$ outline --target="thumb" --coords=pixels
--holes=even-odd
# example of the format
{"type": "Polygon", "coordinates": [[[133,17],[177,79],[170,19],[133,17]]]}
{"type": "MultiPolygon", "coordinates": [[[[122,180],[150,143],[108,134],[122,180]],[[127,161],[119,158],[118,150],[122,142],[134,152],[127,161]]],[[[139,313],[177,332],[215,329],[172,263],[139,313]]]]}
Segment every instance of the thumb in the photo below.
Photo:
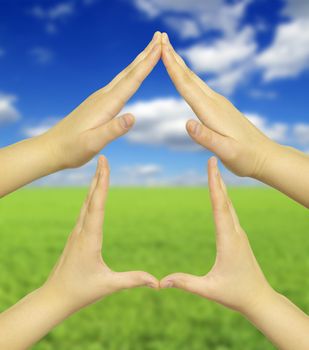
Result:
{"type": "Polygon", "coordinates": [[[127,272],[119,272],[115,273],[114,278],[114,283],[117,290],[126,289],[145,286],[150,288],[159,289],[159,282],[155,277],[148,273],[143,271],[131,271],[127,272]]]}
{"type": "Polygon", "coordinates": [[[194,120],[188,120],[186,127],[189,134],[193,139],[197,143],[206,148],[217,155],[221,159],[226,159],[231,151],[232,144],[232,140],[228,137],[220,134],[210,129],[198,122],[194,120]]]}
{"type": "Polygon", "coordinates": [[[201,296],[204,296],[205,288],[205,283],[202,277],[197,276],[189,274],[181,273],[174,273],[163,278],[160,282],[160,288],[175,288],[182,289],[191,293],[197,294],[201,296]]]}
{"type": "Polygon", "coordinates": [[[128,132],[134,124],[135,120],[134,116],[131,114],[125,114],[121,116],[113,119],[107,123],[93,129],[87,131],[87,145],[96,153],[106,146],[107,144],[128,132]]]}

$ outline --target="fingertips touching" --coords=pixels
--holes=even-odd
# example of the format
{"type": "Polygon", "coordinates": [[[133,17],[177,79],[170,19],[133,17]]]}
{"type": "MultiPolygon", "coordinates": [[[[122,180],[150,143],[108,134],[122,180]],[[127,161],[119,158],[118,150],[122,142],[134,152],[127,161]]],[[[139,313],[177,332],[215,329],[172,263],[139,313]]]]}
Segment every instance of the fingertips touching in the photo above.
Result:
{"type": "Polygon", "coordinates": [[[117,290],[133,288],[140,287],[146,287],[154,289],[159,289],[159,282],[155,277],[148,273],[143,271],[130,271],[128,272],[114,272],[113,275],[113,283],[115,287],[117,290]]]}
{"type": "Polygon", "coordinates": [[[220,175],[218,167],[218,162],[216,157],[211,157],[208,162],[208,180],[211,199],[212,204],[214,212],[220,211],[224,205],[225,201],[220,182],[220,175]]]}
{"type": "Polygon", "coordinates": [[[87,196],[85,200],[81,209],[77,223],[75,227],[77,232],[78,231],[83,227],[85,217],[88,207],[89,203],[92,197],[94,191],[96,187],[99,176],[100,166],[99,162],[97,162],[97,165],[95,174],[92,179],[91,184],[89,188],[87,196]]]}
{"type": "Polygon", "coordinates": [[[182,289],[191,293],[202,295],[203,295],[204,290],[204,286],[203,279],[202,277],[184,273],[174,273],[163,278],[160,282],[160,287],[161,289],[172,288],[182,289]]]}
{"type": "Polygon", "coordinates": [[[148,56],[157,44],[161,44],[161,34],[158,30],[154,35],[152,39],[144,49],[144,50],[139,53],[132,62],[113,79],[107,86],[102,89],[105,93],[109,91],[120,81],[128,74],[143,60],[148,56]]]}
{"type": "Polygon", "coordinates": [[[227,193],[222,184],[223,181],[218,167],[217,159],[214,157],[210,158],[208,165],[210,195],[213,209],[214,217],[216,228],[217,237],[220,242],[220,237],[227,237],[235,231],[235,220],[233,217],[233,208],[229,199],[227,193]]]}
{"type": "Polygon", "coordinates": [[[173,60],[176,61],[175,57],[172,52],[170,42],[167,33],[163,33],[161,37],[162,51],[162,56],[163,62],[165,65],[169,65],[173,60]]]}
{"type": "MultiPolygon", "coordinates": [[[[97,185],[98,189],[100,192],[100,194],[105,193],[106,193],[108,189],[110,173],[110,169],[108,161],[106,157],[102,156],[100,156],[98,161],[100,162],[99,181],[98,179],[97,185]]],[[[105,199],[105,198],[106,197],[102,198],[105,199]]]]}
{"type": "Polygon", "coordinates": [[[220,175],[220,181],[221,187],[225,195],[232,217],[234,224],[235,229],[237,229],[237,231],[241,231],[238,229],[241,227],[240,224],[239,219],[233,204],[228,194],[227,188],[221,174],[220,175]]]}
{"type": "Polygon", "coordinates": [[[210,185],[214,190],[219,184],[219,176],[218,161],[216,157],[211,157],[208,162],[208,168],[210,185]]]}
{"type": "Polygon", "coordinates": [[[105,198],[104,194],[106,191],[108,186],[109,172],[109,167],[107,159],[103,156],[99,156],[98,163],[99,168],[98,179],[91,199],[89,205],[89,211],[100,209],[104,209],[104,204],[105,198]]]}

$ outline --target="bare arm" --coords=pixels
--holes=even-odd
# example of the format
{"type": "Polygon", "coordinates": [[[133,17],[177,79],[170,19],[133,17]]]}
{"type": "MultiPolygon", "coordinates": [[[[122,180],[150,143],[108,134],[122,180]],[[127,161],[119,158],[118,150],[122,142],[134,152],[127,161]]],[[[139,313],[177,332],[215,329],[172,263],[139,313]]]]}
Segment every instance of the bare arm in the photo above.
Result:
{"type": "Polygon", "coordinates": [[[0,150],[0,197],[5,195],[36,179],[65,168],[79,167],[87,162],[110,142],[128,132],[134,123],[134,117],[128,114],[115,118],[152,70],[157,63],[161,56],[161,33],[157,32],[153,39],[142,53],[123,71],[118,75],[106,86],[93,94],[65,118],[43,135],[23,141],[0,150]]]}
{"type": "Polygon", "coordinates": [[[83,206],[78,220],[68,240],[62,255],[45,284],[40,288],[27,296],[11,308],[0,314],[0,349],[11,350],[25,350],[37,342],[59,323],[82,308],[99,300],[108,295],[124,289],[142,286],[158,288],[159,284],[156,278],[144,271],[114,272],[107,266],[102,257],[102,229],[105,203],[109,181],[109,171],[107,160],[102,157],[99,161],[97,171],[90,188],[88,196],[83,206]]]}
{"type": "Polygon", "coordinates": [[[209,163],[209,184],[216,229],[216,238],[217,252],[215,264],[209,273],[203,276],[197,276],[180,273],[173,274],[165,277],[160,283],[162,288],[171,287],[180,288],[216,302],[243,314],[250,322],[260,329],[271,342],[281,350],[309,350],[309,317],[302,311],[283,296],[273,290],[265,278],[252,250],[246,234],[240,225],[237,215],[229,198],[224,184],[218,169],[216,159],[212,158],[209,163]]]}
{"type": "Polygon", "coordinates": [[[271,140],[259,130],[239,111],[225,98],[214,91],[189,69],[183,60],[176,52],[170,43],[165,32],[162,36],[162,58],[168,72],[177,89],[191,107],[199,119],[200,123],[194,120],[188,121],[187,128],[189,135],[198,143],[216,154],[229,169],[239,176],[252,177],[274,187],[309,209],[309,156],[292,148],[279,145],[271,140]]]}

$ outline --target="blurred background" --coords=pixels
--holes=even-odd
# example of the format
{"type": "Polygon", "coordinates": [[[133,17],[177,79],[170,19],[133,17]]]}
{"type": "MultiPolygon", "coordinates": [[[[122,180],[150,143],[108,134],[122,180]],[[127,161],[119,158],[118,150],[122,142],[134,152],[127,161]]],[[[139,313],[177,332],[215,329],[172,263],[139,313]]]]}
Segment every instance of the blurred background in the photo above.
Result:
{"type": "MultiPolygon", "coordinates": [[[[0,0],[0,142],[1,146],[41,133],[65,116],[90,94],[106,84],[129,63],[147,44],[156,30],[167,31],[177,49],[196,73],[215,89],[225,95],[261,129],[272,138],[279,142],[295,146],[305,151],[309,150],[309,130],[307,92],[309,85],[309,2],[300,0],[246,0],[236,1],[214,0],[113,0],[73,0],[63,1],[0,0]]],[[[206,183],[205,164],[209,154],[197,147],[185,132],[184,124],[193,114],[172,85],[161,62],[125,108],[136,115],[137,124],[131,133],[108,147],[104,152],[110,160],[113,174],[112,183],[118,185],[194,185],[206,183]]],[[[88,183],[95,166],[95,161],[78,170],[63,172],[42,180],[38,184],[57,185],[84,185],[88,183]]],[[[225,180],[234,184],[252,184],[247,180],[241,180],[226,172],[225,180]]]]}
{"type": "MultiPolygon", "coordinates": [[[[277,142],[290,145],[309,153],[308,91],[309,87],[309,2],[304,0],[57,0],[0,0],[0,147],[42,133],[66,115],[94,91],[105,85],[132,61],[147,44],[156,30],[167,31],[175,47],[194,71],[212,87],[227,97],[259,128],[277,142]]],[[[211,267],[215,254],[212,216],[208,198],[205,166],[210,154],[194,144],[185,131],[185,123],[193,113],[176,91],[160,62],[125,108],[136,116],[137,123],[130,133],[107,147],[103,152],[109,159],[112,170],[112,185],[105,224],[104,257],[115,270],[144,269],[160,277],[177,270],[201,274],[211,267]]],[[[239,315],[212,303],[179,291],[161,291],[136,290],[120,293],[75,315],[45,338],[35,349],[157,349],[223,350],[230,349],[274,349],[263,337],[239,315]]],[[[95,159],[80,169],[64,171],[44,178],[0,201],[0,309],[4,310],[44,281],[61,251],[76,218],[95,167],[95,159]]],[[[306,210],[282,195],[249,179],[241,179],[223,169],[224,180],[230,185],[230,193],[262,267],[273,286],[309,313],[308,275],[309,267],[308,214],[306,210]]]]}

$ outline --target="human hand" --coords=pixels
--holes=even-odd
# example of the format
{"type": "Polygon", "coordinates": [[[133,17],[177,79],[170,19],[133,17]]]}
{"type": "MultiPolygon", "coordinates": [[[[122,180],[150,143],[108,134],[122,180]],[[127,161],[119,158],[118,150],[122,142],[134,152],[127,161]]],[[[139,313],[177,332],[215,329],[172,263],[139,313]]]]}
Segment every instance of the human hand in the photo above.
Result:
{"type": "Polygon", "coordinates": [[[52,154],[59,164],[59,168],[71,168],[81,166],[92,158],[103,148],[110,142],[128,132],[134,123],[134,117],[130,114],[126,114],[120,117],[115,118],[152,70],[157,63],[161,56],[161,32],[156,32],[152,40],[143,52],[142,51],[131,64],[119,74],[105,87],[95,92],[65,118],[47,132],[43,137],[48,145],[52,154]]]}
{"type": "Polygon", "coordinates": [[[189,104],[201,122],[190,120],[187,124],[187,130],[190,136],[198,143],[213,152],[221,159],[225,166],[239,176],[248,176],[258,178],[263,169],[264,164],[271,152],[275,152],[277,144],[272,141],[259,130],[238,110],[224,97],[214,91],[189,69],[183,60],[176,52],[170,42],[166,33],[162,33],[162,58],[169,75],[179,92],[189,104]]]}
{"type": "Polygon", "coordinates": [[[104,157],[100,157],[98,163],[96,174],[91,184],[88,196],[81,210],[78,221],[69,238],[63,253],[43,288],[48,290],[49,294],[57,295],[65,304],[73,312],[94,302],[110,294],[123,289],[143,286],[147,286],[153,288],[158,288],[159,284],[158,280],[150,274],[141,271],[119,272],[114,272],[107,266],[102,257],[101,246],[102,248],[102,229],[104,213],[104,209],[109,183],[109,169],[107,161],[104,157]]]}
{"type": "Polygon", "coordinates": [[[217,302],[240,312],[244,312],[262,301],[262,299],[273,292],[265,278],[259,266],[253,253],[246,235],[239,223],[237,215],[229,198],[224,184],[218,169],[216,158],[211,158],[208,167],[209,185],[214,217],[216,228],[216,240],[217,252],[215,264],[209,273],[201,277],[188,274],[178,273],[167,276],[161,280],[160,284],[161,288],[173,287],[183,289],[187,291],[217,302]]]}

